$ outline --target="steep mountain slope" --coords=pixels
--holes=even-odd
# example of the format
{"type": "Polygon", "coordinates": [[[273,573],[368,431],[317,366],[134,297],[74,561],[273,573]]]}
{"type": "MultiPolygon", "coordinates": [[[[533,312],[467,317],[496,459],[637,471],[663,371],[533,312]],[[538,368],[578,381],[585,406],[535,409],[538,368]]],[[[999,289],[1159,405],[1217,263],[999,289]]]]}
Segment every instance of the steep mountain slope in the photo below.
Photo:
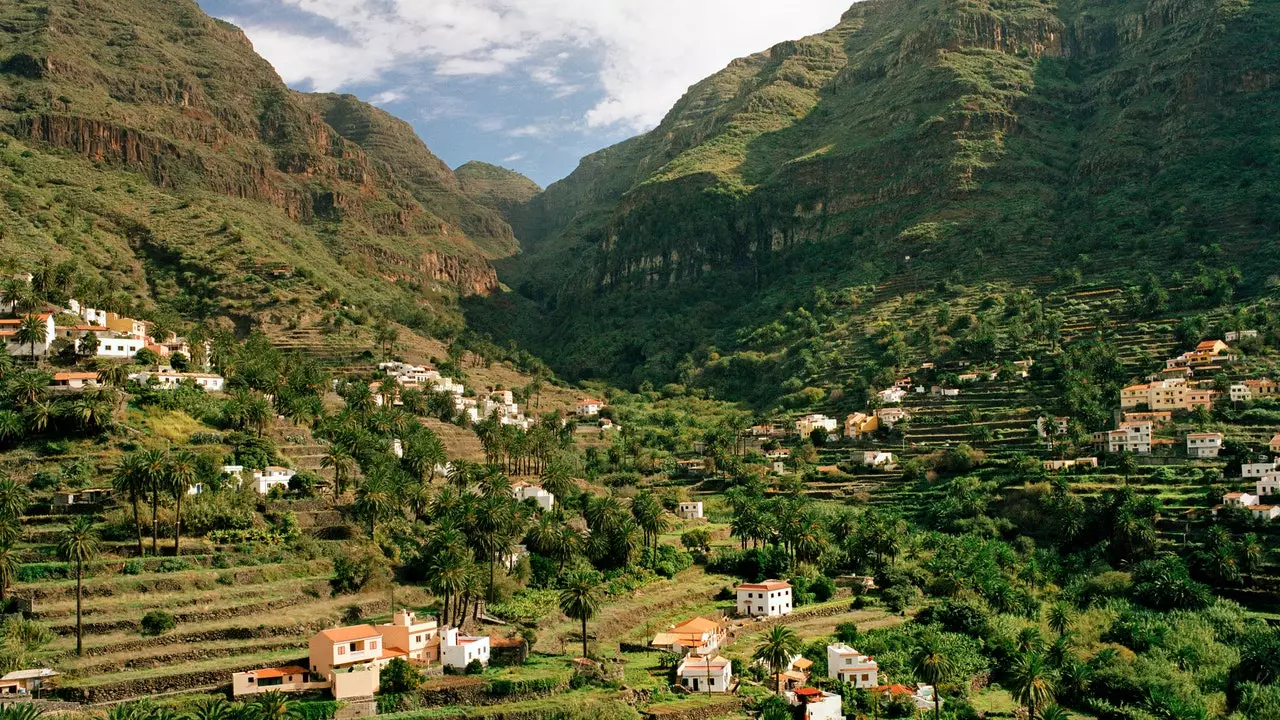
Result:
{"type": "MultiPolygon", "coordinates": [[[[1230,0],[869,0],[854,5],[832,30],[740,60],[692,88],[654,131],[584,159],[579,169],[513,214],[525,253],[499,268],[521,297],[504,299],[502,309],[542,312],[510,328],[570,374],[607,376],[619,380],[670,379],[691,350],[706,356],[749,346],[739,341],[792,309],[816,303],[815,287],[835,292],[907,273],[914,283],[1040,278],[1069,265],[1092,278],[1137,282],[1150,271],[1167,279],[1203,260],[1219,270],[1236,264],[1249,291],[1279,269],[1276,249],[1280,114],[1280,4],[1230,0]]],[[[498,330],[493,307],[480,305],[472,317],[498,330]]]]}
{"type": "Polygon", "coordinates": [[[8,176],[0,175],[8,206],[0,250],[22,263],[45,254],[89,260],[103,287],[126,292],[143,305],[158,301],[188,313],[250,316],[291,301],[301,308],[329,305],[335,295],[367,308],[413,316],[423,303],[434,317],[452,314],[456,296],[494,289],[497,277],[485,259],[508,255],[516,248],[511,230],[496,212],[467,198],[449,168],[432,155],[407,125],[350,97],[303,95],[289,90],[238,29],[206,16],[192,0],[15,0],[0,5],[0,131],[17,141],[6,155],[8,176]],[[159,286],[179,275],[189,280],[159,286]]]}
{"type": "Polygon", "coordinates": [[[491,207],[503,212],[509,212],[527,203],[541,192],[542,188],[533,181],[517,172],[497,166],[473,160],[457,168],[454,172],[464,193],[487,207],[491,207]]]}

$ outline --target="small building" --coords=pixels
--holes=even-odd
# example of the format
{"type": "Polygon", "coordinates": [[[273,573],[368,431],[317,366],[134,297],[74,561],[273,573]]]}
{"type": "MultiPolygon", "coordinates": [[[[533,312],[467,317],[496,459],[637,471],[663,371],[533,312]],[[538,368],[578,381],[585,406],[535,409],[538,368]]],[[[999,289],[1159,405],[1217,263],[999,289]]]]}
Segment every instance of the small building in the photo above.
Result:
{"type": "Polygon", "coordinates": [[[154,372],[146,371],[131,374],[128,378],[146,386],[154,381],[154,386],[163,389],[175,389],[189,383],[207,392],[222,392],[225,388],[225,379],[221,376],[214,374],[177,372],[171,369],[167,369],[154,372]]]}
{"type": "Polygon", "coordinates": [[[848,415],[845,420],[844,429],[845,437],[852,439],[864,438],[879,429],[879,418],[874,415],[869,415],[859,412],[848,415]]]}
{"type": "Polygon", "coordinates": [[[1193,433],[1188,435],[1186,439],[1188,456],[1195,458],[1217,458],[1222,448],[1225,439],[1222,433],[1193,433]]]}
{"type": "Polygon", "coordinates": [[[325,681],[312,681],[308,669],[298,666],[285,666],[232,673],[232,693],[235,698],[267,692],[293,693],[332,688],[332,683],[325,681]]]}
{"type": "Polygon", "coordinates": [[[473,636],[460,634],[456,628],[446,628],[440,632],[440,656],[442,664],[457,669],[465,669],[472,661],[477,661],[483,666],[487,666],[489,662],[491,647],[489,636],[473,636]]]}
{"type": "Polygon", "coordinates": [[[81,507],[93,507],[100,506],[111,498],[114,492],[113,488],[92,488],[87,489],[68,491],[54,491],[52,498],[52,506],[55,511],[68,511],[81,507]]]}
{"type": "Polygon", "coordinates": [[[792,704],[800,707],[800,720],[843,720],[842,699],[839,695],[808,687],[801,687],[789,693],[792,704]]]}
{"type": "Polygon", "coordinates": [[[763,452],[766,459],[774,461],[785,461],[790,459],[791,453],[789,449],[785,448],[775,448],[775,449],[763,452]]]}
{"type": "Polygon", "coordinates": [[[1131,386],[1121,389],[1121,409],[1126,410],[1145,408],[1152,411],[1167,411],[1182,410],[1191,411],[1199,407],[1211,408],[1217,392],[1211,389],[1201,388],[1188,384],[1185,379],[1168,379],[1150,383],[1131,386]]]}
{"type": "Polygon", "coordinates": [[[691,459],[677,460],[676,467],[681,474],[689,476],[698,477],[705,475],[707,468],[707,464],[705,459],[699,458],[691,459]]]}
{"type": "Polygon", "coordinates": [[[721,622],[701,617],[697,617],[681,623],[667,631],[656,634],[650,644],[651,647],[680,654],[691,653],[706,656],[717,650],[726,641],[727,629],[721,622]]]}
{"type": "Polygon", "coordinates": [[[604,402],[600,400],[592,398],[585,398],[577,403],[576,410],[577,416],[585,418],[597,416],[605,406],[604,402]]]}
{"type": "Polygon", "coordinates": [[[854,459],[858,461],[863,465],[869,467],[882,467],[894,464],[894,457],[892,453],[879,451],[866,451],[859,453],[855,453],[854,459]]]}
{"type": "Polygon", "coordinates": [[[732,670],[730,661],[722,656],[704,657],[696,655],[688,655],[679,663],[676,673],[679,684],[693,692],[724,693],[729,691],[732,681],[732,670]]]}
{"type": "Polygon", "coordinates": [[[261,471],[255,470],[253,474],[254,490],[261,495],[268,495],[275,487],[282,487],[287,490],[291,479],[296,475],[296,471],[279,466],[269,466],[261,471]]]}
{"type": "Polygon", "coordinates": [[[1272,505],[1263,505],[1259,504],[1250,506],[1247,508],[1252,514],[1255,519],[1260,520],[1271,521],[1280,516],[1280,506],[1272,505]]]}
{"type": "Polygon", "coordinates": [[[792,588],[787,581],[769,580],[761,583],[744,583],[736,588],[736,605],[737,613],[742,616],[761,616],[772,617],[790,614],[792,607],[792,588]]]}
{"type": "Polygon", "coordinates": [[[384,655],[381,636],[378,630],[370,625],[365,624],[321,631],[311,638],[309,645],[310,670],[313,676],[331,684],[331,691],[336,700],[370,696],[377,692],[380,684],[380,671],[384,655]]]}
{"type": "Polygon", "coordinates": [[[433,619],[420,621],[414,612],[402,608],[394,614],[391,622],[375,626],[382,636],[384,645],[388,648],[403,651],[407,659],[426,663],[439,661],[439,630],[437,621],[433,619]]]}
{"type": "MultiPolygon", "coordinates": [[[[148,345],[148,340],[139,337],[125,336],[111,333],[106,336],[98,338],[98,346],[96,352],[96,356],[100,357],[120,359],[132,359],[143,349],[148,345]]],[[[77,340],[77,348],[80,341],[77,340]]]]}
{"type": "Polygon", "coordinates": [[[517,482],[512,485],[512,494],[518,502],[523,502],[527,500],[531,500],[540,508],[546,511],[550,511],[554,504],[554,495],[540,486],[521,481],[517,482]]]}
{"type": "Polygon", "coordinates": [[[1138,422],[1149,422],[1156,426],[1165,425],[1172,422],[1172,411],[1148,411],[1146,412],[1123,412],[1121,418],[1123,423],[1138,422]]]}
{"type": "Polygon", "coordinates": [[[827,645],[827,656],[828,678],[838,679],[859,689],[872,688],[878,686],[878,665],[872,657],[864,655],[847,644],[841,643],[827,645]]]}
{"type": "Polygon", "coordinates": [[[1082,467],[1096,468],[1099,466],[1097,457],[1085,457],[1083,458],[1060,460],[1047,460],[1042,463],[1045,470],[1050,471],[1062,471],[1082,467]]]}
{"type": "Polygon", "coordinates": [[[835,419],[822,414],[809,414],[798,419],[795,423],[796,433],[802,438],[808,438],[816,431],[820,430],[828,434],[836,433],[838,427],[838,423],[835,419]]]}
{"type": "Polygon", "coordinates": [[[1280,468],[1280,464],[1275,461],[1260,463],[1245,463],[1241,465],[1242,478],[1248,478],[1259,477],[1277,472],[1280,468]]]}
{"type": "Polygon", "coordinates": [[[898,407],[884,407],[876,410],[876,415],[881,425],[887,428],[892,428],[897,424],[903,421],[910,420],[911,416],[906,410],[898,407]]]}
{"type": "Polygon", "coordinates": [[[1240,340],[1258,337],[1259,333],[1257,330],[1242,330],[1238,331],[1227,331],[1224,335],[1224,339],[1226,343],[1235,342],[1240,340]]]}
{"type": "Polygon", "coordinates": [[[682,519],[703,519],[703,503],[700,501],[684,501],[679,503],[677,511],[677,515],[682,519]]]}
{"type": "Polygon", "coordinates": [[[1280,455],[1280,433],[1275,434],[1269,442],[1269,448],[1272,454],[1280,455]]]}
{"type": "Polygon", "coordinates": [[[1252,391],[1250,387],[1241,381],[1240,383],[1232,383],[1229,387],[1229,399],[1233,402],[1247,402],[1252,400],[1252,391]]]}
{"type": "Polygon", "coordinates": [[[887,405],[899,404],[907,395],[907,386],[908,388],[911,380],[907,379],[908,384],[906,387],[898,385],[878,392],[877,396],[881,402],[887,405]]]}
{"type": "Polygon", "coordinates": [[[38,668],[12,671],[0,677],[0,699],[38,699],[47,684],[60,675],[57,671],[47,668],[38,668]]]}
{"type": "Polygon", "coordinates": [[[54,316],[47,313],[35,315],[44,325],[44,338],[33,345],[29,343],[18,343],[17,338],[17,333],[26,316],[22,318],[0,319],[0,342],[4,343],[9,354],[16,357],[28,356],[34,353],[37,357],[48,355],[49,347],[56,337],[56,330],[54,316]]]}
{"type": "Polygon", "coordinates": [[[1245,508],[1259,504],[1259,497],[1253,494],[1242,492],[1227,493],[1223,497],[1223,504],[1227,506],[1245,508]]]}
{"type": "Polygon", "coordinates": [[[1255,493],[1259,496],[1280,495],[1280,473],[1270,473],[1259,478],[1255,483],[1255,493]]]}
{"type": "Polygon", "coordinates": [[[55,373],[49,387],[60,388],[66,388],[74,390],[100,387],[99,375],[95,372],[75,372],[66,371],[55,373]]]}
{"type": "Polygon", "coordinates": [[[1115,453],[1128,452],[1146,454],[1151,452],[1153,425],[1149,422],[1122,422],[1116,430],[1098,432],[1093,434],[1093,442],[1101,447],[1108,453],[1115,453]]]}

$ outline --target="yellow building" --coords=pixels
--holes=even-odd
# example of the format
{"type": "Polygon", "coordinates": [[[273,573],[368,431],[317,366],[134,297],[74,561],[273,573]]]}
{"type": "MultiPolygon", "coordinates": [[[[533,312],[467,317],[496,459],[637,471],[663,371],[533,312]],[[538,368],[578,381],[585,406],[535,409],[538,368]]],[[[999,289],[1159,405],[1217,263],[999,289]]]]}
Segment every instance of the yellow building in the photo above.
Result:
{"type": "Polygon", "coordinates": [[[1126,410],[1144,408],[1153,411],[1193,410],[1198,407],[1212,407],[1216,391],[1190,386],[1183,380],[1163,380],[1155,382],[1126,387],[1121,390],[1121,409],[1126,410]]]}

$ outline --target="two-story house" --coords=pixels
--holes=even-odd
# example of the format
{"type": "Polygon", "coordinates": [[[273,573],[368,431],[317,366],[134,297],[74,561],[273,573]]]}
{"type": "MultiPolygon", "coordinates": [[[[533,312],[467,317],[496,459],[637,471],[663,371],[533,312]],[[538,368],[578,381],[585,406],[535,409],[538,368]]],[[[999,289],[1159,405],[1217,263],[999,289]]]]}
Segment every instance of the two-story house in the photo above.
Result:
{"type": "Polygon", "coordinates": [[[677,516],[683,519],[699,519],[703,518],[703,503],[700,501],[683,501],[678,504],[677,516]]]}
{"type": "Polygon", "coordinates": [[[1220,433],[1191,433],[1186,437],[1187,452],[1190,457],[1197,458],[1217,458],[1224,444],[1224,435],[1220,433]]]}
{"type": "Polygon", "coordinates": [[[878,683],[878,665],[874,659],[861,653],[847,644],[841,643],[827,645],[828,677],[840,680],[859,689],[876,687],[878,683]]]}
{"type": "Polygon", "coordinates": [[[790,614],[792,610],[792,588],[787,581],[770,580],[760,583],[745,583],[736,587],[737,613],[742,616],[778,616],[790,614]]]}

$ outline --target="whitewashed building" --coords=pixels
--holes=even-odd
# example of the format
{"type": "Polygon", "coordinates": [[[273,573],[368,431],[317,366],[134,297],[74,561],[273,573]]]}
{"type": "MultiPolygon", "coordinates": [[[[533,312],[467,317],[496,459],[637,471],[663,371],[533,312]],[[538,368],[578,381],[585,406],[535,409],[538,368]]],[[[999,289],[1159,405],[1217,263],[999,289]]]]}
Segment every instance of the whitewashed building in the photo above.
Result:
{"type": "Polygon", "coordinates": [[[792,611],[792,588],[787,581],[770,580],[759,583],[744,583],[736,588],[736,607],[738,615],[752,617],[764,616],[769,617],[787,615],[792,611]]]}
{"type": "Polygon", "coordinates": [[[872,658],[843,643],[836,643],[827,645],[828,677],[832,679],[838,679],[859,689],[876,687],[879,683],[877,662],[872,658]]]}
{"type": "Polygon", "coordinates": [[[700,501],[685,501],[678,504],[677,516],[683,519],[699,519],[703,518],[703,503],[700,501]]]}
{"type": "Polygon", "coordinates": [[[729,691],[732,681],[732,670],[730,661],[722,656],[704,657],[696,655],[687,655],[677,667],[677,677],[680,684],[691,691],[706,693],[724,693],[729,691]]]}

